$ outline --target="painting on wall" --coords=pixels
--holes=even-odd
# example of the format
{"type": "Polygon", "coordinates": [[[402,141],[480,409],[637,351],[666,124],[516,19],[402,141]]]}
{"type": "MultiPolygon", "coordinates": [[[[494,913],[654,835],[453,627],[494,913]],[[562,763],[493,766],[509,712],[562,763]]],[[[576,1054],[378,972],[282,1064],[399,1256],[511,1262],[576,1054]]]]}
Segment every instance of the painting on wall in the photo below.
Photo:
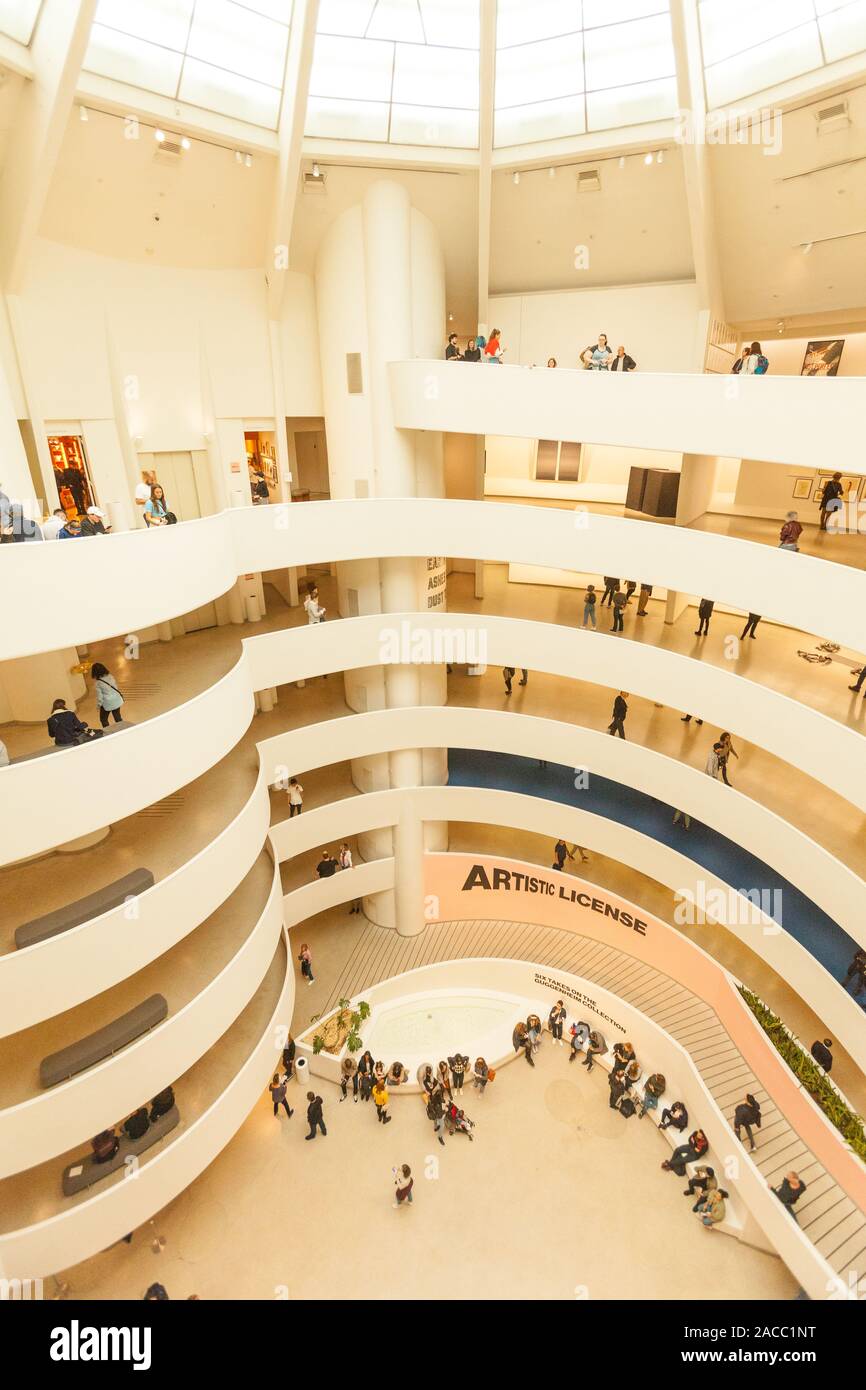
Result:
{"type": "MultiPolygon", "coordinates": [[[[842,490],[842,497],[846,503],[854,503],[857,499],[859,490],[863,479],[857,475],[843,475],[840,479],[842,490]]],[[[822,495],[825,483],[834,476],[834,472],[827,470],[819,470],[814,486],[813,500],[818,502],[822,495]]]]}
{"type": "Polygon", "coordinates": [[[845,339],[834,340],[820,340],[808,342],[801,370],[801,376],[835,376],[838,372],[841,357],[845,339]]]}
{"type": "Polygon", "coordinates": [[[793,494],[793,498],[797,500],[810,500],[813,484],[813,480],[810,476],[809,478],[797,478],[794,483],[793,494]]]}

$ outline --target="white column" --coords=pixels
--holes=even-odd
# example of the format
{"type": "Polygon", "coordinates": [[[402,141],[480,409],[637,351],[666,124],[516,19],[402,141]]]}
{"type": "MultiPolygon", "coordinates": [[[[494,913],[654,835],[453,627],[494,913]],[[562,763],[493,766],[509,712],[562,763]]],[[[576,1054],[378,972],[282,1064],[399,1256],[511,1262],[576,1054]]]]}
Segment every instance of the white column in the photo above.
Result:
{"type": "Polygon", "coordinates": [[[401,936],[414,936],[424,929],[423,859],[424,847],[423,823],[410,805],[406,803],[401,810],[400,817],[394,829],[395,885],[394,892],[396,929],[401,936]]]}

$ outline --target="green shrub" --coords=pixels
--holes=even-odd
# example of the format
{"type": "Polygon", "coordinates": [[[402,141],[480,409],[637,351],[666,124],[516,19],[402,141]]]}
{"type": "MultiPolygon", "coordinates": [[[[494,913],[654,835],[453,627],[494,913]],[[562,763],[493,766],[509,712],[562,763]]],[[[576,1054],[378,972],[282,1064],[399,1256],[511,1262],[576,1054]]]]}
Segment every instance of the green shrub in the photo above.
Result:
{"type": "Polygon", "coordinates": [[[738,986],[741,995],[764,1031],[788,1066],[853,1151],[862,1159],[866,1160],[866,1134],[861,1117],[850,1109],[812,1057],[803,1050],[783,1023],[758,996],[742,986],[738,986]]]}

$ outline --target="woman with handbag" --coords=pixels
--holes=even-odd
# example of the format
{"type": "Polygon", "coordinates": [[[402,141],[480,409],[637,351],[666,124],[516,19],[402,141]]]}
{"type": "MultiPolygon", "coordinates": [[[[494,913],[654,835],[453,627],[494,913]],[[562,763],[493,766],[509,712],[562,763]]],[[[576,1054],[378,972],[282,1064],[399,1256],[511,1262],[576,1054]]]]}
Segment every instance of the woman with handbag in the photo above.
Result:
{"type": "Polygon", "coordinates": [[[113,717],[116,723],[122,723],[121,708],[125,699],[119,690],[115,679],[103,663],[93,663],[92,672],[101,728],[106,728],[109,722],[109,716],[113,717]]]}
{"type": "Polygon", "coordinates": [[[148,527],[159,526],[169,524],[169,515],[164,492],[160,484],[154,484],[151,488],[150,499],[145,503],[144,514],[145,522],[148,527]]]}

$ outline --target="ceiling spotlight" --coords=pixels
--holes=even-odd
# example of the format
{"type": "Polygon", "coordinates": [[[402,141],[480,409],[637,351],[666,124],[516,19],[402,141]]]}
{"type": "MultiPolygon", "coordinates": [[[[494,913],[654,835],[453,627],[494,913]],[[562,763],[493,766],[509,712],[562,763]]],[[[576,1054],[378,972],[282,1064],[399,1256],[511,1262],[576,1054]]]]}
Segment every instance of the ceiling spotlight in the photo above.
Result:
{"type": "Polygon", "coordinates": [[[252,166],[253,161],[251,153],[247,152],[244,157],[244,163],[247,168],[253,167],[252,166]]]}
{"type": "Polygon", "coordinates": [[[180,142],[182,149],[187,150],[191,149],[191,141],[187,136],[182,137],[180,142]]]}
{"type": "Polygon", "coordinates": [[[812,251],[814,243],[810,241],[802,245],[802,251],[804,255],[808,255],[812,251]]]}
{"type": "Polygon", "coordinates": [[[318,163],[314,161],[312,167],[312,174],[314,178],[318,179],[320,176],[320,171],[318,163]]]}
{"type": "Polygon", "coordinates": [[[520,181],[520,175],[519,171],[515,170],[512,176],[513,182],[515,186],[519,185],[520,181]]]}
{"type": "Polygon", "coordinates": [[[777,330],[779,334],[782,334],[785,328],[785,320],[780,319],[777,324],[777,330]]]}
{"type": "Polygon", "coordinates": [[[235,162],[239,165],[241,165],[243,161],[243,156],[240,150],[236,150],[234,153],[235,162]]]}
{"type": "Polygon", "coordinates": [[[660,165],[663,163],[664,157],[664,152],[660,150],[656,155],[656,163],[660,165]]]}
{"type": "Polygon", "coordinates": [[[626,160],[624,155],[620,155],[618,162],[618,166],[620,169],[624,169],[626,165],[626,160]]]}
{"type": "Polygon", "coordinates": [[[87,122],[89,119],[89,112],[85,106],[79,106],[79,117],[82,122],[87,122]]]}
{"type": "Polygon", "coordinates": [[[448,316],[448,320],[449,322],[453,322],[454,321],[454,317],[453,312],[449,312],[448,316]]]}
{"type": "Polygon", "coordinates": [[[553,166],[551,166],[548,171],[548,175],[549,179],[553,180],[556,176],[556,168],[553,166]]]}
{"type": "Polygon", "coordinates": [[[647,153],[643,159],[644,165],[648,166],[652,164],[654,158],[652,153],[647,153]]]}
{"type": "Polygon", "coordinates": [[[159,143],[163,143],[166,138],[165,132],[161,129],[157,128],[154,132],[154,136],[155,140],[159,143]]]}

